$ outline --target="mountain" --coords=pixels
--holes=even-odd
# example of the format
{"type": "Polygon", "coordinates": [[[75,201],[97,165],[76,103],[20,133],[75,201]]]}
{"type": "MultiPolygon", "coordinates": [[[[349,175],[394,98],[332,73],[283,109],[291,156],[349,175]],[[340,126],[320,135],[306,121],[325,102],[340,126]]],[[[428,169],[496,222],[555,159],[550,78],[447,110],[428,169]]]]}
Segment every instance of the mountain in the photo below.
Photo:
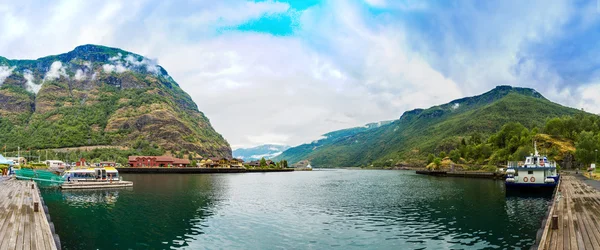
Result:
{"type": "Polygon", "coordinates": [[[449,103],[425,109],[417,109],[405,112],[398,120],[372,128],[356,128],[341,130],[325,134],[323,139],[288,149],[275,159],[286,159],[292,164],[302,160],[309,160],[314,167],[347,167],[362,166],[381,161],[403,162],[417,159],[424,159],[428,153],[444,151],[448,145],[456,145],[463,138],[468,137],[476,133],[482,135],[488,135],[497,131],[503,125],[509,122],[519,122],[527,127],[543,127],[548,118],[571,115],[582,111],[559,105],[548,100],[535,90],[527,88],[520,88],[508,86],[499,86],[481,95],[454,100],[449,103]]]}
{"type": "Polygon", "coordinates": [[[146,144],[168,150],[187,150],[196,152],[202,155],[231,156],[231,148],[225,139],[213,129],[207,117],[201,112],[188,94],[184,92],[166,70],[154,61],[139,55],[119,49],[95,45],[82,45],[67,53],[40,58],[36,60],[10,60],[0,56],[0,143],[14,149],[18,144],[22,148],[53,148],[98,145],[109,145],[128,146],[146,144]]]}
{"type": "Polygon", "coordinates": [[[242,148],[233,150],[233,157],[242,159],[245,161],[259,160],[264,157],[266,159],[271,159],[277,156],[290,147],[286,145],[266,144],[267,145],[262,145],[250,148],[242,148]]]}

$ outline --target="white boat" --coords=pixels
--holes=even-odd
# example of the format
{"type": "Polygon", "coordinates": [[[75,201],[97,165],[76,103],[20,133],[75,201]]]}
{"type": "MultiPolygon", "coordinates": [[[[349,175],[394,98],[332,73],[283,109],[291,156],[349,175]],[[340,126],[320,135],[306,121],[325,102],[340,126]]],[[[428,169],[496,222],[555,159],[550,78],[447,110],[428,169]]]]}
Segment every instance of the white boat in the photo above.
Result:
{"type": "Polygon", "coordinates": [[[80,168],[68,170],[63,174],[63,178],[65,181],[60,187],[64,189],[93,189],[104,188],[127,187],[133,186],[133,182],[129,181],[123,181],[120,177],[118,171],[113,167],[98,167],[94,168],[80,168]]]}
{"type": "Polygon", "coordinates": [[[505,188],[547,188],[552,189],[559,183],[559,175],[557,172],[557,166],[556,162],[548,160],[547,156],[542,156],[538,153],[536,144],[534,142],[534,147],[535,153],[528,156],[523,164],[521,164],[514,162],[509,162],[506,172],[505,183],[505,188]]]}
{"type": "Polygon", "coordinates": [[[58,160],[48,160],[44,163],[48,166],[48,170],[55,172],[62,173],[67,169],[67,165],[63,162],[58,160]]]}

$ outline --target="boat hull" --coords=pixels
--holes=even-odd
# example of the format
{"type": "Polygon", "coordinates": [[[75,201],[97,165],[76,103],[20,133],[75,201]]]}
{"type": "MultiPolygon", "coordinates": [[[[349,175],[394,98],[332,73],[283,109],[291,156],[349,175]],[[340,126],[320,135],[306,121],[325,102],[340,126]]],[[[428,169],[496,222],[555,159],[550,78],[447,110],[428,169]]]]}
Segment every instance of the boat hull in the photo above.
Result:
{"type": "Polygon", "coordinates": [[[133,186],[133,182],[129,181],[117,181],[113,182],[81,182],[69,183],[65,183],[60,187],[63,189],[96,189],[117,188],[131,187],[133,186]]]}

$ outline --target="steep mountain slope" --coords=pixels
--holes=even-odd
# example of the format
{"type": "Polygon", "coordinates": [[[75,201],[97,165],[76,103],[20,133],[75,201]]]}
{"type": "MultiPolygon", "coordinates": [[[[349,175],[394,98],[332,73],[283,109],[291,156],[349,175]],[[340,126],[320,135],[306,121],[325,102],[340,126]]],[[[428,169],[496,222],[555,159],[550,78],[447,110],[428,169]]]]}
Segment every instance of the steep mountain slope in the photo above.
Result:
{"type": "Polygon", "coordinates": [[[264,157],[266,159],[271,159],[279,155],[290,147],[286,145],[267,144],[249,148],[242,148],[233,150],[233,157],[242,159],[245,161],[259,160],[264,157]]]}
{"type": "Polygon", "coordinates": [[[31,60],[10,60],[0,57],[0,144],[16,148],[17,144],[23,148],[51,148],[93,145],[115,145],[130,146],[137,141],[144,141],[168,150],[189,150],[205,155],[231,156],[230,146],[212,127],[208,119],[199,110],[188,94],[184,92],[162,67],[145,57],[119,49],[93,45],[83,45],[68,53],[31,60]]]}
{"type": "MultiPolygon", "coordinates": [[[[334,138],[302,145],[288,149],[276,159],[287,159],[292,163],[302,160],[310,160],[313,166],[324,167],[339,167],[362,166],[378,161],[387,161],[398,162],[418,158],[423,158],[428,153],[443,150],[446,144],[457,144],[461,138],[469,136],[475,132],[485,135],[495,132],[504,124],[512,121],[521,123],[527,127],[542,127],[547,118],[574,114],[580,111],[551,102],[533,89],[500,86],[482,95],[455,100],[449,103],[425,109],[417,109],[405,112],[400,118],[387,125],[334,138]]],[[[342,130],[331,133],[339,133],[347,130],[342,130]]]]}

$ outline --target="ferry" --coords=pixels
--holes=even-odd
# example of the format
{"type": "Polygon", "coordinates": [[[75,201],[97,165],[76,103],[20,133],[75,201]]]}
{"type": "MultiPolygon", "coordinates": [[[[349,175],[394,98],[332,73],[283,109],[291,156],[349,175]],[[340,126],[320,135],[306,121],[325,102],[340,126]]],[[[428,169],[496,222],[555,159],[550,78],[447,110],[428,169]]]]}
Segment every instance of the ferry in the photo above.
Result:
{"type": "Polygon", "coordinates": [[[557,185],[560,177],[557,171],[557,164],[553,161],[549,161],[547,157],[539,155],[536,144],[534,142],[534,147],[535,153],[527,157],[526,158],[524,163],[509,162],[506,172],[505,182],[505,186],[507,189],[512,188],[523,188],[528,189],[539,188],[554,189],[557,185]]]}
{"type": "Polygon", "coordinates": [[[94,189],[105,188],[128,187],[134,186],[132,181],[123,181],[118,172],[114,167],[96,167],[94,168],[78,168],[65,171],[62,177],[65,181],[60,187],[64,189],[94,189]]]}

